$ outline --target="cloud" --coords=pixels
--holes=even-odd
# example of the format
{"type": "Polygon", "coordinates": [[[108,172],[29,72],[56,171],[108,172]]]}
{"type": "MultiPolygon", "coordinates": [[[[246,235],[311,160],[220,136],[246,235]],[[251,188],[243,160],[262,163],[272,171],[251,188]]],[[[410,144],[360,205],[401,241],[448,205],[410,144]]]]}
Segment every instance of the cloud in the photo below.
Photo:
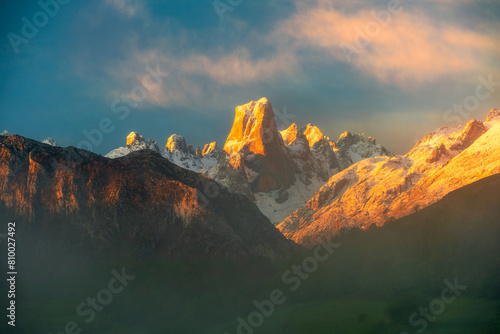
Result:
{"type": "Polygon", "coordinates": [[[144,12],[144,8],[143,7],[140,3],[135,0],[107,0],[106,3],[109,6],[113,7],[113,8],[121,13],[130,17],[133,17],[144,12]]]}
{"type": "MultiPolygon", "coordinates": [[[[239,31],[242,35],[233,42],[212,47],[201,41],[220,38],[221,31],[216,27],[195,31],[182,27],[176,27],[175,34],[169,32],[174,23],[148,21],[148,28],[153,34],[127,33],[125,59],[120,62],[113,60],[113,65],[107,71],[116,83],[114,95],[117,86],[123,89],[131,88],[143,79],[147,65],[153,67],[158,64],[171,74],[159,87],[149,93],[147,101],[154,106],[167,107],[196,107],[203,106],[222,108],[232,104],[235,94],[247,96],[254,92],[265,95],[264,86],[270,87],[281,79],[307,82],[308,78],[319,75],[310,68],[335,68],[343,73],[351,73],[350,69],[345,70],[337,65],[345,63],[359,71],[360,75],[352,79],[355,83],[370,77],[391,87],[395,85],[404,89],[417,86],[435,86],[467,73],[474,81],[478,74],[489,72],[498,65],[492,62],[492,55],[500,49],[491,37],[449,21],[433,19],[427,15],[429,8],[414,6],[410,9],[407,1],[390,16],[380,14],[382,10],[389,13],[385,0],[377,1],[378,6],[361,1],[343,2],[339,0],[325,1],[299,3],[295,12],[271,25],[267,34],[258,33],[250,28],[239,31]],[[387,22],[377,23],[376,17],[387,22]],[[166,31],[159,36],[157,31],[166,31]]],[[[116,7],[131,15],[141,10],[133,0],[107,0],[116,7]]]]}
{"type": "MultiPolygon", "coordinates": [[[[252,58],[248,49],[243,47],[229,53],[216,56],[209,56],[196,52],[192,52],[186,56],[174,54],[168,51],[168,46],[144,50],[135,48],[129,57],[120,62],[116,62],[112,67],[106,68],[106,72],[118,83],[122,90],[132,89],[136,85],[142,83],[147,73],[146,67],[156,68],[157,67],[170,74],[156,88],[148,91],[146,101],[155,106],[168,107],[192,107],[197,104],[210,107],[227,107],[228,100],[226,96],[222,98],[217,94],[222,90],[226,92],[262,82],[269,82],[280,76],[292,75],[296,67],[296,59],[293,54],[277,53],[268,57],[252,58]]],[[[107,94],[114,98],[124,92],[117,91],[116,87],[107,94]]]]}
{"type": "Polygon", "coordinates": [[[408,10],[401,5],[393,14],[384,8],[385,16],[380,14],[380,8],[376,11],[365,8],[357,11],[346,13],[333,5],[324,1],[318,1],[315,7],[299,6],[296,14],[280,24],[271,38],[279,43],[295,43],[297,48],[313,47],[328,54],[338,61],[349,63],[356,68],[383,83],[394,83],[400,86],[409,86],[427,83],[446,75],[461,74],[468,72],[479,72],[484,71],[488,62],[500,49],[493,39],[474,31],[448,23],[432,21],[422,10],[408,10]]]}
{"type": "Polygon", "coordinates": [[[271,79],[277,75],[287,74],[291,74],[296,67],[296,59],[293,54],[280,53],[272,55],[268,58],[252,59],[247,48],[243,47],[219,58],[210,58],[204,55],[192,55],[188,59],[179,61],[179,68],[187,73],[207,76],[220,84],[229,85],[244,85],[251,82],[262,81],[271,79]]]}

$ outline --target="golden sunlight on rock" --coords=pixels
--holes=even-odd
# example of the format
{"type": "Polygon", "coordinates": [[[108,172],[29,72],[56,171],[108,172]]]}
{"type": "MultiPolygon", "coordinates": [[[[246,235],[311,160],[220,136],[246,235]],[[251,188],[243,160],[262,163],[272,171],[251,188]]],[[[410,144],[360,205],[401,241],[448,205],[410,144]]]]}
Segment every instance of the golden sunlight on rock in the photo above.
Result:
{"type": "Polygon", "coordinates": [[[143,137],[137,133],[136,132],[132,132],[127,136],[126,141],[126,145],[128,146],[132,145],[135,141],[139,141],[143,140],[143,137]]]}

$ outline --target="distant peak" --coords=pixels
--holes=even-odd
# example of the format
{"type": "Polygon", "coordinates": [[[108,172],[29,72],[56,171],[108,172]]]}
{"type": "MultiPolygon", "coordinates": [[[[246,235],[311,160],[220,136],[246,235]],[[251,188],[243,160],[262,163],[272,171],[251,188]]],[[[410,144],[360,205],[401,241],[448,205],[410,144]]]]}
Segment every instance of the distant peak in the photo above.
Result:
{"type": "Polygon", "coordinates": [[[364,133],[358,134],[360,133],[352,133],[347,131],[343,133],[342,133],[337,141],[337,146],[340,147],[347,147],[357,143],[361,141],[362,142],[367,142],[376,145],[376,141],[373,137],[365,135],[364,133]]]}
{"type": "Polygon", "coordinates": [[[165,147],[171,152],[176,151],[180,151],[186,153],[188,152],[188,146],[187,146],[185,138],[180,135],[174,134],[168,138],[167,143],[165,147]]]}
{"type": "Polygon", "coordinates": [[[500,120],[500,109],[496,109],[494,108],[489,111],[489,112],[486,119],[487,122],[490,122],[494,120],[500,120]]]}
{"type": "Polygon", "coordinates": [[[346,131],[339,136],[339,140],[344,138],[352,136],[352,134],[350,132],[346,131]]]}
{"type": "Polygon", "coordinates": [[[6,130],[4,130],[3,133],[0,134],[2,136],[10,136],[11,134],[6,130]]]}
{"type": "Polygon", "coordinates": [[[297,137],[299,131],[296,123],[294,123],[287,128],[287,129],[280,132],[282,136],[283,140],[286,145],[289,145],[295,141],[297,137]]]}
{"type": "Polygon", "coordinates": [[[216,154],[219,149],[217,145],[217,142],[213,142],[209,144],[205,144],[205,145],[202,152],[201,151],[202,156],[205,156],[210,154],[214,152],[215,152],[216,154]]]}
{"type": "Polygon", "coordinates": [[[324,139],[325,139],[325,135],[322,133],[320,129],[312,124],[308,124],[302,131],[303,133],[306,137],[311,147],[313,146],[318,142],[324,139]]]}
{"type": "Polygon", "coordinates": [[[138,133],[133,131],[126,137],[126,145],[129,146],[133,145],[134,144],[141,144],[145,142],[144,138],[139,134],[138,133]]]}
{"type": "Polygon", "coordinates": [[[50,145],[55,147],[57,146],[57,142],[52,138],[50,137],[46,139],[44,139],[41,141],[42,143],[50,145]]]}

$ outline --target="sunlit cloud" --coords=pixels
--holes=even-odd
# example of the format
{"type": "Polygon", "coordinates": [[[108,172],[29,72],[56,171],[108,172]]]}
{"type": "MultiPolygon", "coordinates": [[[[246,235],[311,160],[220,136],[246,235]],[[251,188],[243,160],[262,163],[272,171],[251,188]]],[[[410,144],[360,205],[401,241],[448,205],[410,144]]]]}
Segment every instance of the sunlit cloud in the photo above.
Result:
{"type": "Polygon", "coordinates": [[[187,59],[180,61],[179,68],[185,72],[194,74],[205,75],[219,83],[228,85],[231,84],[243,85],[248,83],[257,81],[268,80],[279,74],[291,74],[296,67],[296,60],[293,54],[278,54],[272,55],[266,58],[256,59],[252,59],[249,52],[246,48],[241,48],[229,54],[218,58],[210,58],[204,55],[193,55],[187,59]]]}
{"type": "Polygon", "coordinates": [[[285,43],[293,42],[298,48],[313,47],[328,54],[338,61],[349,63],[363,72],[384,83],[393,83],[403,86],[427,83],[446,75],[473,72],[479,73],[487,68],[489,60],[500,51],[498,44],[491,38],[474,31],[448,23],[436,22],[427,17],[423,11],[415,10],[407,11],[402,4],[393,14],[385,9],[386,16],[379,15],[378,22],[374,10],[364,9],[346,14],[330,3],[319,1],[315,7],[300,5],[297,14],[281,23],[271,39],[285,43]]]}

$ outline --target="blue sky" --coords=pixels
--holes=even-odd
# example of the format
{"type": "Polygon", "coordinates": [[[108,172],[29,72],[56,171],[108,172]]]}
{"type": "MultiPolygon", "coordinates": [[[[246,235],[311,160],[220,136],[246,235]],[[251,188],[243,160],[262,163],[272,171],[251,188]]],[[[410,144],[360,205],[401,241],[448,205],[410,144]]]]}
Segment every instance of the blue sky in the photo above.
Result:
{"type": "Polygon", "coordinates": [[[104,1],[61,1],[55,10],[52,0],[42,0],[53,15],[40,14],[43,9],[37,1],[0,0],[0,79],[0,128],[37,140],[52,136],[62,146],[78,146],[87,139],[84,131],[95,134],[92,150],[102,154],[124,144],[126,135],[133,130],[164,145],[172,133],[182,134],[196,147],[216,139],[222,146],[231,128],[235,106],[266,96],[279,113],[278,125],[282,128],[296,121],[300,128],[310,122],[320,127],[326,135],[336,139],[344,131],[366,133],[395,153],[406,153],[420,137],[441,126],[476,118],[484,120],[489,109],[500,106],[500,46],[500,5],[497,1],[439,0],[341,1],[335,0],[293,1],[223,0],[218,2],[201,0],[161,1],[110,0],[104,1]],[[157,70],[168,75],[160,75],[161,82],[151,81],[146,75],[157,70]],[[39,31],[27,35],[22,33],[26,20],[39,31]],[[97,130],[104,119],[106,131],[97,130]],[[483,81],[494,82],[485,88],[483,81]],[[462,112],[450,108],[462,106],[462,112]]]}

